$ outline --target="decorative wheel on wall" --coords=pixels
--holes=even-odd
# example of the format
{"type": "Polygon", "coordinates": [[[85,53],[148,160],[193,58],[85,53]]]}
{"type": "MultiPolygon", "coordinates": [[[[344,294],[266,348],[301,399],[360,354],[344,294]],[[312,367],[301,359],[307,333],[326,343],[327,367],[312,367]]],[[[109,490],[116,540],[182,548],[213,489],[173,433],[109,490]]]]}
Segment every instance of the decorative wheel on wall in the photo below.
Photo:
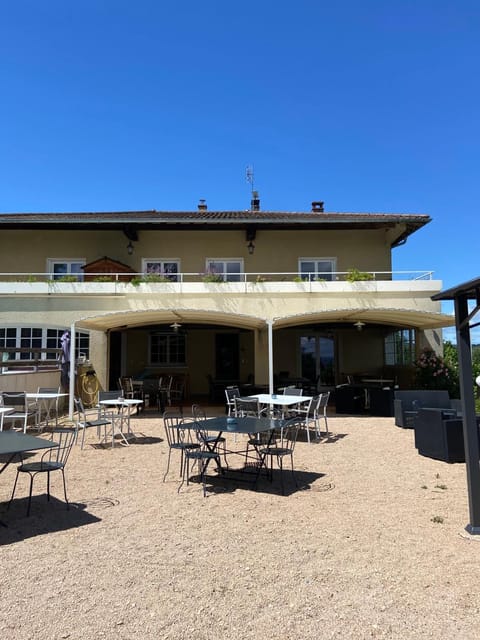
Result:
{"type": "Polygon", "coordinates": [[[90,370],[85,372],[82,376],[81,382],[81,386],[82,398],[85,404],[89,406],[94,406],[97,402],[98,398],[99,384],[96,374],[94,370],[90,370]]]}

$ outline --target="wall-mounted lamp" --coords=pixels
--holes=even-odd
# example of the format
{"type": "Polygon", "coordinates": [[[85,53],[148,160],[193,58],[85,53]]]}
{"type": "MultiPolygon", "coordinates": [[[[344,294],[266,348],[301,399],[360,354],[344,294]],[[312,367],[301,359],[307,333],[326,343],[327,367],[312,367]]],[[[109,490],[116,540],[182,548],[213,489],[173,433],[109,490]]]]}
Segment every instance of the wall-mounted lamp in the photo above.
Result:
{"type": "Polygon", "coordinates": [[[256,230],[255,228],[247,228],[246,233],[247,249],[249,254],[252,255],[254,252],[255,246],[256,230]]]}
{"type": "Polygon", "coordinates": [[[133,242],[137,242],[139,238],[138,237],[138,233],[136,229],[131,225],[125,225],[123,229],[124,234],[129,241],[126,248],[128,255],[132,255],[134,251],[134,247],[133,242]]]}
{"type": "Polygon", "coordinates": [[[357,329],[358,331],[362,331],[362,330],[365,325],[365,323],[361,321],[358,321],[354,323],[354,325],[357,329]]]}
{"type": "Polygon", "coordinates": [[[171,327],[175,333],[179,333],[178,332],[182,325],[176,322],[175,322],[170,325],[170,329],[171,327]]]}

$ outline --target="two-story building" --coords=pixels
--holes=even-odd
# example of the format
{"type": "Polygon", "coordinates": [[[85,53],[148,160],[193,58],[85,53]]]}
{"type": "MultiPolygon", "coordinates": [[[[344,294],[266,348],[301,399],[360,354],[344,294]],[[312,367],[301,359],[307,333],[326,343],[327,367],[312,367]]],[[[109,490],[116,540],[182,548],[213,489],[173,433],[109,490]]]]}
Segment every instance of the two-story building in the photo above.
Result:
{"type": "Polygon", "coordinates": [[[28,349],[59,347],[59,339],[66,328],[74,333],[77,357],[84,355],[92,362],[103,388],[114,388],[120,375],[151,377],[173,372],[187,374],[190,395],[208,394],[212,380],[270,383],[275,375],[285,379],[305,378],[321,386],[335,386],[351,376],[392,379],[402,386],[408,386],[416,353],[425,345],[441,351],[441,327],[453,325],[453,318],[441,313],[440,303],[430,300],[443,286],[430,272],[392,273],[392,250],[407,241],[409,236],[431,221],[429,215],[405,214],[327,213],[317,201],[308,212],[261,211],[257,200],[253,200],[251,209],[243,211],[209,211],[203,201],[195,211],[140,211],[97,213],[0,214],[2,249],[0,256],[0,351],[11,350],[4,360],[29,358],[28,349]]]}

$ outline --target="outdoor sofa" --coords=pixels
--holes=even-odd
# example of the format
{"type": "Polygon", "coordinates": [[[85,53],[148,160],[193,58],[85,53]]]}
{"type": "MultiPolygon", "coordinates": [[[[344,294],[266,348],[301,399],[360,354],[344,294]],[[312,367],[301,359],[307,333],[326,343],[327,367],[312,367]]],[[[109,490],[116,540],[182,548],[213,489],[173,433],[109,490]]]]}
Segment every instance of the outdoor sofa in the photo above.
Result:
{"type": "Polygon", "coordinates": [[[452,405],[448,391],[442,390],[395,390],[394,395],[394,407],[395,425],[404,428],[411,428],[414,426],[409,417],[412,413],[417,412],[422,408],[452,409],[452,405]]]}

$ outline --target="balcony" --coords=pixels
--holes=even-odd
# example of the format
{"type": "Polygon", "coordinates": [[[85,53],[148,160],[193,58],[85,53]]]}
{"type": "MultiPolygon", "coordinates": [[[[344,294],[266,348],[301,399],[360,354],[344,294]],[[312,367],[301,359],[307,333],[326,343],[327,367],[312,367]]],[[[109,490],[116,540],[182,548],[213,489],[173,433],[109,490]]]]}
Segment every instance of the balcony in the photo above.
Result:
{"type": "Polygon", "coordinates": [[[347,272],[337,272],[325,274],[305,273],[299,276],[298,272],[282,272],[242,273],[228,276],[229,280],[223,280],[221,275],[190,273],[183,273],[167,276],[159,276],[139,273],[133,274],[130,282],[124,282],[125,274],[89,274],[89,281],[81,281],[70,277],[54,280],[46,273],[0,273],[0,296],[139,296],[147,294],[187,294],[218,293],[241,294],[276,293],[327,293],[331,294],[362,293],[394,293],[405,294],[419,292],[439,291],[442,283],[433,279],[433,271],[400,271],[392,272],[382,271],[360,272],[351,270],[347,272]]]}

